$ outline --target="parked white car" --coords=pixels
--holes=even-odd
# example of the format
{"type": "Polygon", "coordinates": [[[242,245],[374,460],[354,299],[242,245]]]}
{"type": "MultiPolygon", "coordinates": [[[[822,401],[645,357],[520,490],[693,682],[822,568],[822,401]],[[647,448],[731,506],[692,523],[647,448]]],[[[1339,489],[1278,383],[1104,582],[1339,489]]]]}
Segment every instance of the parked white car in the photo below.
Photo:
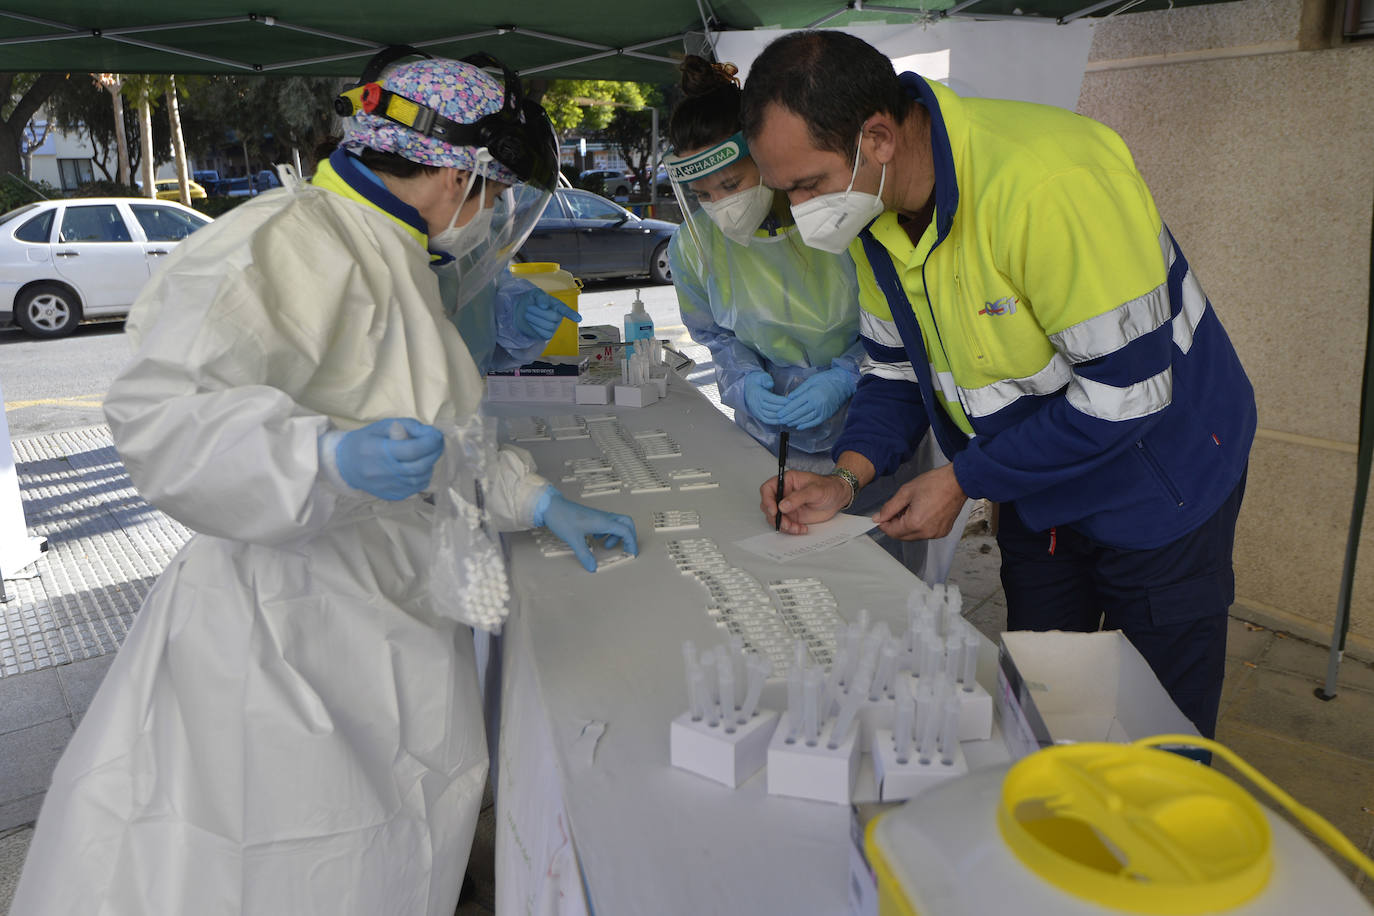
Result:
{"type": "Polygon", "coordinates": [[[54,338],[70,334],[83,319],[125,316],[157,265],[182,240],[211,221],[209,217],[173,201],[132,198],[55,199],[26,205],[0,215],[0,325],[12,321],[33,337],[54,338]]]}

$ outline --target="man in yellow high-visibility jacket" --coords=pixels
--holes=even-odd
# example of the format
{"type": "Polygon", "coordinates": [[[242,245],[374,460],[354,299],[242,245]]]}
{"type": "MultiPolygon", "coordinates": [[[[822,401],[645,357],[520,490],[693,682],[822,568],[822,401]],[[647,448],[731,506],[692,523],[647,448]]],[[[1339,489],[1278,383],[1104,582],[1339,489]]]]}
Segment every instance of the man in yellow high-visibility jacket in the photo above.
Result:
{"type": "MultiPolygon", "coordinates": [[[[966,495],[1001,503],[999,542],[1010,629],[1123,629],[1204,736],[1213,734],[1223,672],[1227,609],[1233,598],[1232,543],[1256,421],[1253,392],[1236,353],[1120,138],[1104,125],[1057,108],[999,100],[965,99],[910,72],[899,77],[881,52],[840,32],[800,32],[775,40],[754,63],[745,89],[743,127],[765,184],[787,193],[804,241],[825,250],[848,250],[856,262],[866,358],[844,431],[833,449],[838,469],[830,476],[790,472],[781,504],[785,530],[797,533],[847,507],[860,488],[897,465],[929,427],[953,462],[905,484],[875,517],[885,533],[903,539],[944,535],[966,495]]],[[[777,508],[770,484],[760,488],[766,517],[777,508]]]]}

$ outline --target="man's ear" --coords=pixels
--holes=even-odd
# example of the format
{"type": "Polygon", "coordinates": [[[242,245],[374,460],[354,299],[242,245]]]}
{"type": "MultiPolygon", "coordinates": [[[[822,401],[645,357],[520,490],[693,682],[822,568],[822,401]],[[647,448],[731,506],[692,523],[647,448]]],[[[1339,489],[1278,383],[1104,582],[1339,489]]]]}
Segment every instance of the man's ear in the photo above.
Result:
{"type": "Polygon", "coordinates": [[[861,146],[863,151],[881,164],[888,164],[894,159],[897,150],[898,124],[892,116],[881,111],[871,116],[864,125],[861,146]]]}

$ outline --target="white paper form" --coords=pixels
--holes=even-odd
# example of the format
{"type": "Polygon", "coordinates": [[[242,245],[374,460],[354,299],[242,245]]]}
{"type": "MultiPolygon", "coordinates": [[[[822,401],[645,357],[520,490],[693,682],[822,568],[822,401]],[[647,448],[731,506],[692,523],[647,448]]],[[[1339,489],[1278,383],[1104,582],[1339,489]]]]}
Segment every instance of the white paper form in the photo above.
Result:
{"type": "Polygon", "coordinates": [[[809,525],[808,534],[796,535],[779,532],[769,532],[738,541],[737,546],[768,559],[784,563],[831,549],[865,533],[875,527],[873,520],[866,516],[849,515],[841,513],[827,521],[809,525]]]}

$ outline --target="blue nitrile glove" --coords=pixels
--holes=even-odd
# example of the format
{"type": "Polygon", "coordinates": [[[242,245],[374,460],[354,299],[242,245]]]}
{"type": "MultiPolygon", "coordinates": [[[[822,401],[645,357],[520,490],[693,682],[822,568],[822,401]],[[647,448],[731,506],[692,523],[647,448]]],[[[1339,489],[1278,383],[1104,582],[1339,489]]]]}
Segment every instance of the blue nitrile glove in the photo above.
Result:
{"type": "Polygon", "coordinates": [[[777,425],[780,421],[780,411],[787,400],[782,396],[772,393],[774,381],[770,374],[764,371],[758,370],[751,373],[745,377],[743,391],[744,399],[750,415],[761,422],[771,425],[777,425]]]}
{"type": "Polygon", "coordinates": [[[787,395],[785,404],[779,412],[779,423],[801,431],[818,425],[839,410],[853,394],[857,386],[857,377],[846,370],[831,368],[816,373],[806,379],[787,395]]]}
{"type": "Polygon", "coordinates": [[[443,434],[435,428],[410,418],[380,420],[344,434],[338,443],[335,454],[339,474],[349,486],[385,500],[401,500],[420,492],[429,484],[433,468],[444,448],[443,434]]]}
{"type": "Polygon", "coordinates": [[[553,296],[536,287],[520,293],[514,305],[514,327],[517,332],[530,338],[547,341],[551,340],[564,318],[578,324],[583,319],[576,310],[572,309],[553,296]]]}
{"type": "Polygon", "coordinates": [[[637,542],[634,522],[629,516],[605,512],[567,500],[555,487],[549,486],[541,495],[534,511],[534,525],[545,526],[571,547],[578,559],[587,571],[594,572],[598,566],[586,540],[587,536],[605,536],[604,545],[610,549],[623,541],[625,552],[637,557],[637,542]]]}

